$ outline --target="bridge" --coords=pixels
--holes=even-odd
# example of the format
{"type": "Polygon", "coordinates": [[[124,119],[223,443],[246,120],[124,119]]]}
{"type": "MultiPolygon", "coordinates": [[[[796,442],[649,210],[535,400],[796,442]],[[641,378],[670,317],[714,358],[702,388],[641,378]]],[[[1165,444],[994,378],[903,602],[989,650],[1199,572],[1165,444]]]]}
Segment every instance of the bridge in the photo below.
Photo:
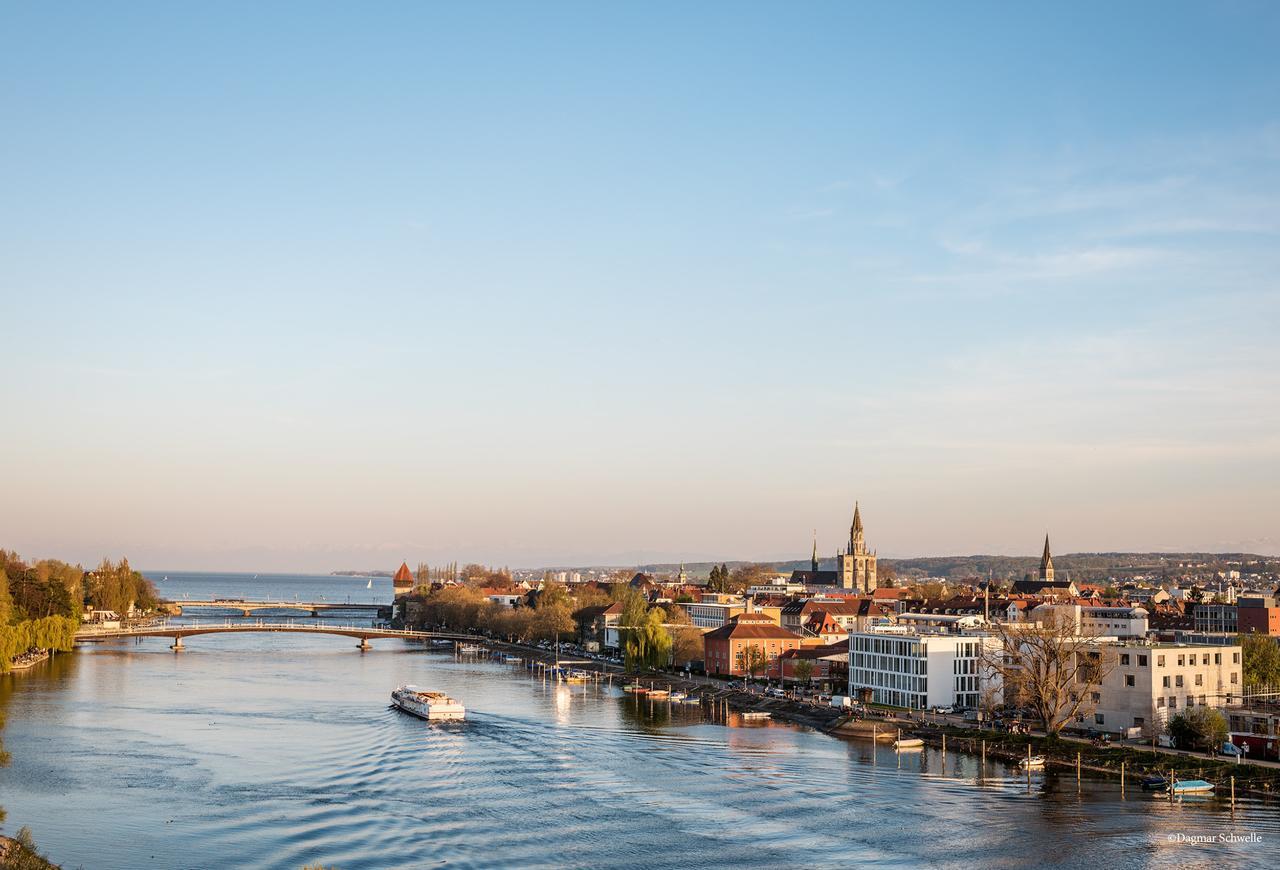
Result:
{"type": "Polygon", "coordinates": [[[239,611],[243,616],[248,617],[254,612],[260,610],[286,610],[307,612],[313,617],[318,617],[322,611],[361,612],[379,613],[383,611],[390,611],[391,604],[336,602],[316,602],[233,599],[228,598],[207,600],[178,600],[165,602],[165,606],[173,616],[181,616],[186,609],[199,608],[239,611]]]}
{"type": "Polygon", "coordinates": [[[360,625],[352,625],[278,623],[260,621],[248,623],[173,623],[166,621],[159,624],[105,628],[90,626],[82,627],[75,635],[76,643],[104,641],[128,638],[163,637],[173,639],[171,647],[176,653],[184,650],[183,638],[202,634],[259,633],[328,634],[360,639],[357,649],[366,650],[371,649],[370,641],[379,638],[422,640],[440,639],[472,643],[483,642],[482,638],[468,634],[391,629],[360,625]]]}

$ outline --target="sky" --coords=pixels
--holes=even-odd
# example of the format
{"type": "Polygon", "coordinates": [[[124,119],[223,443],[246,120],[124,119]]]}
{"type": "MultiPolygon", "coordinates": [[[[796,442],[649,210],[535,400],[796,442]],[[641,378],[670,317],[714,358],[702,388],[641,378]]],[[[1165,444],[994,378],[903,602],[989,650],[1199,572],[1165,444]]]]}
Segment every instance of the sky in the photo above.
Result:
{"type": "Polygon", "coordinates": [[[734,3],[4,4],[0,18],[0,547],[87,563],[123,555],[145,568],[322,571],[456,560],[518,567],[719,559],[784,560],[837,552],[860,500],[869,545],[885,557],[969,553],[1036,554],[1047,531],[1057,551],[1196,550],[1280,553],[1280,6],[1269,2],[1008,4],[734,3]]]}

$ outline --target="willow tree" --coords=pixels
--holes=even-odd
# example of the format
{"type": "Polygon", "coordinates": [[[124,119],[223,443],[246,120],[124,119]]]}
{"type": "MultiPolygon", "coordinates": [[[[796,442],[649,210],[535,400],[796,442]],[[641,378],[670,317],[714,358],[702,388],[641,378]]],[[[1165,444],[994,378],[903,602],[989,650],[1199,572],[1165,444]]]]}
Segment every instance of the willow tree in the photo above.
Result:
{"type": "Polygon", "coordinates": [[[619,626],[624,635],[623,646],[627,671],[664,667],[669,663],[672,639],[663,622],[664,612],[659,608],[653,608],[629,625],[623,625],[621,619],[619,626]]]}

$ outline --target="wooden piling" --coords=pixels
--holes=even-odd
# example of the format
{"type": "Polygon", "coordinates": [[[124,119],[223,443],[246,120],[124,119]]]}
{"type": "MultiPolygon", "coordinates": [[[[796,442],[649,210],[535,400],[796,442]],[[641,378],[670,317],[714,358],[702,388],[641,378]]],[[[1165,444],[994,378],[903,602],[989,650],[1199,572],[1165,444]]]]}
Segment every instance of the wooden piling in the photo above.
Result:
{"type": "Polygon", "coordinates": [[[1121,797],[1124,798],[1125,786],[1125,763],[1123,760],[1121,763],[1120,775],[1120,779],[1121,797]]]}

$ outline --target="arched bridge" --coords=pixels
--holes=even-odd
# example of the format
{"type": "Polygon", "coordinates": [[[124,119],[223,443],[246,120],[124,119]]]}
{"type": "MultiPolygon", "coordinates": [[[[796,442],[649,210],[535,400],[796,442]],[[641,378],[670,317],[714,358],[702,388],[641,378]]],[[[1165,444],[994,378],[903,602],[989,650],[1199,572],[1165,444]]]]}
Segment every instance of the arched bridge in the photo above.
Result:
{"type": "Polygon", "coordinates": [[[92,642],[126,638],[163,637],[173,639],[171,647],[175,652],[184,650],[183,638],[196,635],[238,633],[280,633],[325,634],[359,638],[358,649],[371,649],[369,641],[379,638],[396,638],[408,640],[423,640],[440,639],[462,642],[484,642],[481,638],[465,634],[403,630],[356,625],[276,623],[262,621],[247,623],[169,623],[165,623],[130,627],[108,628],[82,627],[75,635],[76,642],[92,642]]]}
{"type": "Polygon", "coordinates": [[[348,613],[365,612],[378,614],[385,611],[389,614],[391,608],[389,604],[337,602],[311,602],[280,600],[213,599],[209,600],[175,600],[164,603],[171,615],[178,616],[183,614],[184,610],[196,608],[238,611],[246,617],[259,610],[303,611],[317,618],[321,613],[335,611],[348,613]]]}

